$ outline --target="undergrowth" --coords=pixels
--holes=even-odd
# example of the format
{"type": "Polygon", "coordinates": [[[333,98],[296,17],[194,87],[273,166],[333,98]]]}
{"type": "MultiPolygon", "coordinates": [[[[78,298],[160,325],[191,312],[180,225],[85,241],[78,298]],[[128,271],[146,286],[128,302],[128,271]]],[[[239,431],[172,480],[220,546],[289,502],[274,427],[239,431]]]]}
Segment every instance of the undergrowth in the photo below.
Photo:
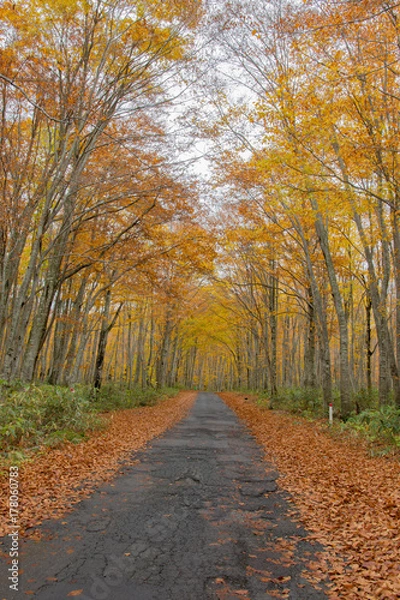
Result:
{"type": "MultiPolygon", "coordinates": [[[[333,391],[333,401],[335,420],[335,425],[332,432],[352,436],[366,441],[369,445],[371,455],[391,455],[400,453],[400,410],[394,406],[393,401],[387,405],[379,406],[378,393],[377,389],[369,390],[362,389],[352,395],[352,403],[354,408],[353,415],[345,422],[339,422],[340,410],[340,400],[338,390],[333,391]]],[[[323,408],[322,395],[321,391],[317,389],[297,388],[280,389],[272,400],[268,392],[256,392],[257,404],[262,407],[276,410],[280,410],[312,420],[319,420],[324,419],[327,423],[328,416],[323,408]]]]}
{"type": "Polygon", "coordinates": [[[357,436],[360,436],[368,441],[370,445],[370,451],[372,455],[383,455],[396,453],[400,451],[400,410],[392,405],[385,405],[378,408],[368,409],[348,419],[346,423],[341,424],[342,431],[351,433],[357,436]]]}
{"type": "MultiPolygon", "coordinates": [[[[273,398],[268,391],[254,392],[257,396],[259,405],[273,409],[280,410],[312,419],[328,418],[328,411],[324,409],[322,390],[318,388],[292,387],[288,387],[279,389],[273,398]]],[[[376,389],[371,390],[362,389],[352,393],[351,400],[354,415],[359,414],[366,410],[379,408],[378,393],[376,389]]],[[[335,418],[340,418],[341,408],[339,389],[335,388],[332,391],[332,400],[335,418]]]]}
{"type": "Polygon", "coordinates": [[[277,410],[281,410],[308,418],[319,418],[323,416],[323,411],[322,394],[319,389],[309,388],[292,387],[279,389],[275,397],[269,400],[269,408],[277,410]]]}
{"type": "Polygon", "coordinates": [[[104,420],[98,414],[91,402],[86,390],[40,384],[23,385],[18,383],[12,386],[2,386],[2,396],[0,404],[0,451],[7,456],[10,452],[15,459],[24,459],[24,451],[45,445],[50,446],[56,446],[65,441],[78,442],[84,439],[89,430],[100,428],[104,425],[104,420]]]}
{"type": "Polygon", "coordinates": [[[179,390],[169,388],[161,390],[151,389],[144,390],[130,389],[126,386],[114,384],[106,384],[98,391],[89,386],[79,385],[72,387],[57,386],[45,384],[26,384],[19,382],[7,383],[0,379],[0,454],[3,464],[18,464],[30,457],[33,453],[46,447],[58,446],[67,441],[77,443],[87,438],[90,431],[106,427],[107,418],[100,414],[115,410],[151,405],[162,399],[176,394],[179,390]]]}
{"type": "Polygon", "coordinates": [[[91,393],[94,405],[99,412],[105,412],[120,409],[134,408],[144,406],[153,406],[159,401],[166,398],[171,397],[177,394],[179,390],[178,388],[163,388],[159,389],[153,388],[131,388],[123,383],[106,383],[98,390],[91,389],[91,393]]]}

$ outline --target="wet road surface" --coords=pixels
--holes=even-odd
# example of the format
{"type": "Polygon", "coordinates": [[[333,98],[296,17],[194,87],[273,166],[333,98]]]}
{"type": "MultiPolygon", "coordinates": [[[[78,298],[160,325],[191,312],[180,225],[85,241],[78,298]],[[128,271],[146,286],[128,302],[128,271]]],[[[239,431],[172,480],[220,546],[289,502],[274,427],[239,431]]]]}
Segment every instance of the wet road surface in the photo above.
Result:
{"type": "Polygon", "coordinates": [[[302,576],[321,547],[307,539],[307,534],[296,519],[288,494],[279,489],[276,482],[278,475],[263,459],[263,451],[229,408],[213,393],[200,393],[188,417],[135,455],[139,464],[128,466],[112,482],[102,486],[62,519],[44,522],[41,528],[43,536],[40,541],[26,540],[22,544],[20,588],[18,593],[10,592],[4,561],[0,573],[0,599],[11,600],[32,597],[42,600],[62,600],[74,597],[84,600],[265,600],[280,598],[318,600],[326,598],[325,593],[302,576]]]}

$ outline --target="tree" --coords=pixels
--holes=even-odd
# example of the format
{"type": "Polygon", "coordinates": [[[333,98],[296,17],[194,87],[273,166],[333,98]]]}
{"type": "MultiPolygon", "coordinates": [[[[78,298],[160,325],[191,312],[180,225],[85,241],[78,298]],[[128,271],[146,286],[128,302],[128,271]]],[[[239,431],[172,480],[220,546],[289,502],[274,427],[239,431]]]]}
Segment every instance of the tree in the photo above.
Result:
{"type": "MultiPolygon", "coordinates": [[[[0,312],[3,375],[8,379],[18,376],[32,380],[46,336],[52,307],[61,296],[61,288],[72,275],[67,259],[89,221],[101,221],[119,212],[129,217],[129,205],[138,202],[138,195],[132,188],[132,181],[111,180],[107,164],[99,161],[105,154],[118,151],[126,156],[125,165],[145,135],[154,138],[156,130],[149,119],[151,110],[169,100],[162,86],[180,68],[199,16],[194,6],[166,1],[161,7],[152,3],[120,2],[105,3],[99,0],[93,3],[79,2],[48,2],[40,6],[31,2],[3,3],[0,13],[0,26],[8,32],[1,53],[2,117],[0,153],[4,179],[3,191],[4,209],[1,216],[2,244],[0,249],[2,298],[0,312]],[[99,194],[96,181],[95,203],[87,197],[94,184],[89,178],[93,168],[102,182],[103,192],[99,194]],[[120,125],[122,117],[132,127],[140,125],[140,133],[130,134],[120,125]]],[[[100,252],[100,260],[104,260],[106,249],[125,239],[140,217],[138,210],[132,222],[114,221],[110,237],[100,252]]],[[[144,171],[159,170],[156,151],[138,178],[144,177],[144,171]]],[[[89,268],[92,259],[73,266],[77,270],[89,268]]],[[[153,198],[142,214],[152,209],[157,192],[146,193],[153,198]]]]}

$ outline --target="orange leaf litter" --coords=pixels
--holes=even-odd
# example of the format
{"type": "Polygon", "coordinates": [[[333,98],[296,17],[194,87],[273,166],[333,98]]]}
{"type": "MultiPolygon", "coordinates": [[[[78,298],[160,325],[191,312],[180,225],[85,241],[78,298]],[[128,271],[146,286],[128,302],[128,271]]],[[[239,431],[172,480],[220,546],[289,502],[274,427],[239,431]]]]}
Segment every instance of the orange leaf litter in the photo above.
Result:
{"type": "MultiPolygon", "coordinates": [[[[21,535],[27,529],[39,525],[43,519],[61,516],[76,503],[88,496],[98,484],[113,478],[121,467],[121,460],[133,463],[129,459],[132,451],[140,449],[148,442],[182,419],[188,412],[194,401],[197,394],[193,392],[180,392],[176,397],[165,400],[153,407],[146,407],[117,411],[108,415],[109,423],[106,430],[92,432],[88,440],[78,444],[68,443],[57,449],[46,449],[31,462],[26,462],[19,470],[19,508],[18,521],[21,535]]],[[[0,481],[0,494],[3,499],[0,510],[0,536],[6,535],[10,529],[7,499],[9,495],[8,478],[3,476],[0,481]]]]}
{"type": "Polygon", "coordinates": [[[280,487],[290,492],[298,508],[303,522],[314,538],[323,544],[327,550],[320,556],[319,572],[321,577],[327,576],[331,582],[329,596],[333,599],[360,600],[396,600],[400,598],[400,463],[386,458],[369,457],[364,448],[344,439],[334,439],[318,425],[296,417],[259,408],[253,402],[233,393],[221,393],[221,398],[231,407],[250,429],[259,443],[265,448],[267,461],[274,463],[281,474],[279,481],[280,487]]]}

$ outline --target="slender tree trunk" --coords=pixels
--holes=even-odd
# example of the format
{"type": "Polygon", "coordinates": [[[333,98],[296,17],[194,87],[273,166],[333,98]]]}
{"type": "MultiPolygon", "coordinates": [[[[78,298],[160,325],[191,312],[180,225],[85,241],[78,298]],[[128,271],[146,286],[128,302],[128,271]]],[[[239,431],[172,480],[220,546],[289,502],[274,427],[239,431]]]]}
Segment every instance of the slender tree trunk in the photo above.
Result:
{"type": "Polygon", "coordinates": [[[312,206],[316,213],[316,218],[315,225],[322,252],[324,257],[338,321],[339,329],[340,382],[339,382],[341,402],[341,416],[345,419],[350,415],[352,407],[351,404],[351,379],[349,365],[349,343],[348,326],[342,298],[330,249],[328,234],[316,201],[312,199],[312,206]]]}
{"type": "Polygon", "coordinates": [[[316,388],[316,334],[315,313],[311,288],[308,288],[308,303],[307,324],[304,354],[304,386],[307,388],[316,388]]]}
{"type": "Polygon", "coordinates": [[[154,345],[155,321],[154,316],[152,313],[150,320],[149,346],[149,353],[147,362],[146,377],[146,386],[152,386],[153,359],[154,349],[154,345]]]}
{"type": "Polygon", "coordinates": [[[286,387],[290,387],[291,383],[290,378],[290,374],[291,370],[289,362],[290,342],[290,318],[289,314],[285,314],[283,321],[282,349],[282,363],[281,367],[282,371],[282,386],[286,387]]]}
{"type": "Polygon", "coordinates": [[[177,382],[177,374],[179,363],[179,342],[180,342],[178,333],[174,338],[173,345],[171,362],[171,366],[168,375],[167,379],[167,383],[169,387],[173,387],[177,382]]]}
{"type": "Polygon", "coordinates": [[[58,380],[62,383],[67,383],[73,367],[74,361],[77,355],[77,351],[79,336],[82,330],[82,308],[85,296],[85,291],[87,287],[87,283],[84,277],[78,289],[78,292],[74,303],[72,313],[72,330],[70,336],[70,340],[68,349],[62,369],[58,380]]]}
{"type": "Polygon", "coordinates": [[[400,408],[400,376],[399,372],[400,358],[400,228],[399,223],[400,213],[397,207],[399,203],[399,199],[396,199],[396,209],[392,209],[392,222],[394,251],[394,274],[396,294],[395,323],[396,323],[395,332],[396,364],[397,368],[392,370],[394,393],[396,405],[400,408]]]}
{"type": "Polygon", "coordinates": [[[300,236],[305,257],[311,292],[313,305],[316,311],[319,325],[319,335],[321,350],[321,380],[323,397],[324,411],[327,412],[329,404],[332,402],[332,371],[328,323],[326,309],[324,305],[320,290],[315,274],[315,268],[311,256],[310,246],[303,229],[299,222],[295,221],[296,228],[300,236]]]}
{"type": "Polygon", "coordinates": [[[132,321],[131,308],[130,308],[127,315],[128,322],[127,341],[127,354],[126,358],[127,366],[127,383],[128,389],[132,389],[133,379],[133,362],[134,358],[133,353],[133,343],[132,334],[133,336],[132,327],[132,321]]]}
{"type": "MultiPolygon", "coordinates": [[[[400,392],[398,364],[394,347],[389,331],[387,319],[387,295],[390,276],[390,259],[388,237],[382,211],[382,203],[378,202],[377,214],[382,236],[382,255],[383,275],[381,288],[379,292],[374,256],[366,235],[361,217],[357,209],[357,205],[353,195],[348,176],[346,166],[340,152],[340,146],[336,140],[333,145],[348,192],[348,196],[354,219],[363,247],[368,268],[369,280],[369,291],[376,327],[379,349],[379,390],[380,404],[387,403],[390,387],[389,368],[394,382],[396,402],[400,403],[400,392]]],[[[397,219],[393,219],[394,253],[398,260],[400,255],[396,251],[396,239],[395,241],[397,219]]],[[[400,249],[399,237],[397,239],[398,249],[400,249]]],[[[400,275],[399,277],[399,295],[400,293],[400,275]]]]}
{"type": "Polygon", "coordinates": [[[111,321],[109,321],[109,317],[111,304],[111,293],[109,289],[106,292],[104,308],[103,310],[101,327],[99,335],[96,357],[93,384],[96,389],[100,389],[102,381],[103,368],[108,338],[109,333],[116,321],[123,304],[120,305],[111,321]]]}
{"type": "MultiPolygon", "coordinates": [[[[269,296],[270,329],[271,341],[271,360],[270,383],[271,396],[275,397],[277,393],[277,337],[278,319],[277,315],[278,311],[278,279],[275,275],[271,275],[270,281],[269,296]]],[[[275,271],[275,261],[271,261],[271,270],[273,274],[275,271]]]]}
{"type": "Polygon", "coordinates": [[[68,337],[67,326],[65,321],[69,315],[69,300],[60,303],[55,320],[54,333],[53,356],[52,366],[49,375],[49,383],[53,385],[59,383],[61,377],[61,373],[64,363],[68,347],[68,337]]]}
{"type": "Polygon", "coordinates": [[[145,318],[143,313],[141,312],[139,320],[138,328],[138,332],[136,346],[136,361],[134,379],[134,386],[140,386],[143,380],[144,360],[144,348],[145,326],[145,318]]]}
{"type": "Polygon", "coordinates": [[[166,386],[169,365],[169,361],[172,327],[173,329],[172,316],[169,307],[167,308],[166,321],[164,327],[163,332],[156,369],[156,373],[157,387],[162,387],[166,386]]]}
{"type": "Polygon", "coordinates": [[[370,297],[367,295],[365,304],[366,322],[365,345],[366,367],[366,385],[369,395],[371,394],[372,390],[372,355],[373,353],[371,347],[372,332],[371,331],[371,317],[372,305],[370,297]]]}

